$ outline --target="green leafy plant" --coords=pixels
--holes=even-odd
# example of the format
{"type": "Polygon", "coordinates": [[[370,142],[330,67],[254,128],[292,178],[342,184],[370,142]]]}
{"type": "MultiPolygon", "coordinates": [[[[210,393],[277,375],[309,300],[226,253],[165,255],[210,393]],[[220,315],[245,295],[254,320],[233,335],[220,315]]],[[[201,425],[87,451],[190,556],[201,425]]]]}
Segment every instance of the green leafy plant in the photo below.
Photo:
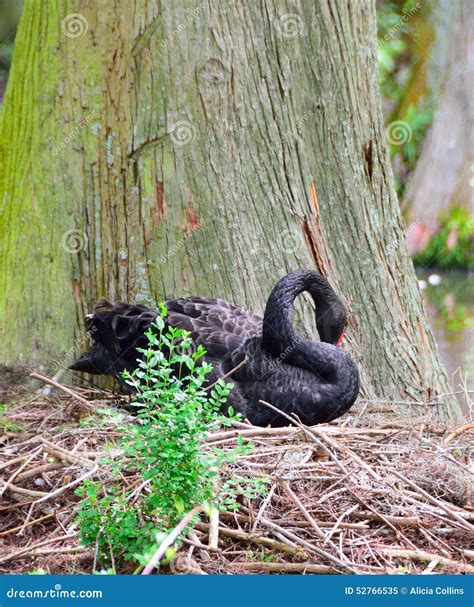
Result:
{"type": "MultiPolygon", "coordinates": [[[[233,384],[220,381],[206,390],[205,381],[213,367],[202,359],[205,351],[201,346],[190,352],[191,338],[185,330],[165,326],[166,309],[162,306],[160,315],[147,333],[148,347],[141,350],[142,358],[136,371],[123,374],[126,381],[135,388],[136,422],[120,428],[123,434],[117,445],[124,451],[122,458],[104,461],[104,466],[111,471],[113,482],[107,484],[86,480],[78,492],[83,498],[78,511],[78,520],[83,543],[95,546],[101,564],[116,566],[125,561],[134,562],[140,566],[148,562],[156,547],[185,514],[198,505],[207,505],[225,510],[237,509],[239,496],[255,497],[265,487],[262,479],[223,478],[223,469],[251,450],[251,444],[238,441],[236,448],[223,450],[206,444],[207,433],[240,418],[227,406],[227,418],[222,413],[233,384]]],[[[168,550],[167,557],[173,557],[173,550],[168,550]]]]}
{"type": "Polygon", "coordinates": [[[474,267],[474,219],[465,208],[453,206],[449,211],[440,217],[440,228],[438,232],[428,243],[423,251],[415,255],[414,263],[426,266],[438,266],[444,268],[460,268],[469,269],[474,267]]]}

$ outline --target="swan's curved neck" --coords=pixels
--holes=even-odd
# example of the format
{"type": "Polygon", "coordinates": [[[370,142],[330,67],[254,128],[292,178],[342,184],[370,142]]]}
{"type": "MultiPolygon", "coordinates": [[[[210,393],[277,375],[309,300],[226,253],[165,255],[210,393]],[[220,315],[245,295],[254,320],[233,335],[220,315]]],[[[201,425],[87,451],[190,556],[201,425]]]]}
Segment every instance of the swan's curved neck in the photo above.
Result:
{"type": "Polygon", "coordinates": [[[295,298],[304,291],[309,291],[315,303],[318,317],[324,316],[334,303],[340,301],[325,278],[315,270],[297,270],[281,279],[272,290],[265,309],[263,323],[262,346],[269,352],[275,356],[281,356],[284,352],[289,356],[301,340],[294,330],[292,322],[292,308],[295,298]]]}

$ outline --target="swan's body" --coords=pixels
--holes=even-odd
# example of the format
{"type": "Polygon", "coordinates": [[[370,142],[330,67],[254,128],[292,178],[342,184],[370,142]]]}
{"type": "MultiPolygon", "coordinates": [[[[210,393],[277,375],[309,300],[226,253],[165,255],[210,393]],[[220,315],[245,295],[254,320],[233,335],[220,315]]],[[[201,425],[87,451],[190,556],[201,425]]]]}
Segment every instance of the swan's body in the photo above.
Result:
{"type": "MultiPolygon", "coordinates": [[[[350,408],[357,398],[359,387],[359,375],[355,363],[335,345],[341,340],[346,321],[346,314],[342,304],[328,283],[319,273],[312,270],[297,270],[279,281],[270,295],[263,319],[249,311],[220,299],[197,297],[185,297],[167,301],[167,324],[190,331],[193,341],[207,350],[205,358],[215,366],[210,381],[227,374],[240,365],[229,378],[234,384],[229,400],[230,404],[253,424],[263,426],[288,426],[289,420],[258,401],[263,400],[289,415],[296,415],[303,423],[310,425],[326,422],[338,417],[350,408]],[[294,332],[291,320],[291,310],[294,299],[303,291],[308,291],[316,303],[316,321],[321,341],[301,340],[294,332]]],[[[139,355],[135,348],[147,345],[144,333],[158,313],[143,306],[131,306],[127,304],[110,304],[102,300],[90,318],[90,330],[95,343],[71,368],[81,371],[114,375],[120,379],[120,371],[135,369],[139,355]]]]}

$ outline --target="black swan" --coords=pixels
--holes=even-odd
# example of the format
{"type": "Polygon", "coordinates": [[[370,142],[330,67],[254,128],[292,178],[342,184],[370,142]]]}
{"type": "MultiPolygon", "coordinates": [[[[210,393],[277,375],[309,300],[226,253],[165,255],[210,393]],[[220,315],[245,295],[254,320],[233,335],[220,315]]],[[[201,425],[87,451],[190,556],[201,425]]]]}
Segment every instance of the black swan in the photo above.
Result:
{"type": "MultiPolygon", "coordinates": [[[[227,374],[238,367],[227,379],[235,384],[228,399],[231,405],[254,425],[278,427],[290,424],[288,418],[261,404],[260,400],[266,401],[290,416],[295,415],[303,424],[312,425],[330,421],[342,415],[354,404],[359,391],[359,374],[356,365],[349,356],[338,348],[343,336],[347,316],[344,306],[326,279],[315,270],[299,269],[282,278],[275,286],[268,300],[263,319],[249,311],[222,300],[199,297],[185,297],[165,302],[168,312],[166,320],[169,325],[190,331],[194,342],[203,346],[207,352],[204,358],[215,365],[210,382],[227,374]],[[301,339],[294,331],[291,316],[293,301],[304,291],[310,292],[316,307],[316,323],[321,341],[301,339]]],[[[77,371],[112,375],[121,380],[120,373],[125,369],[131,371],[136,368],[139,355],[135,348],[145,346],[147,342],[144,333],[156,317],[158,313],[144,306],[121,303],[113,304],[101,299],[96,305],[95,312],[87,317],[88,327],[95,344],[69,367],[77,371]]]]}

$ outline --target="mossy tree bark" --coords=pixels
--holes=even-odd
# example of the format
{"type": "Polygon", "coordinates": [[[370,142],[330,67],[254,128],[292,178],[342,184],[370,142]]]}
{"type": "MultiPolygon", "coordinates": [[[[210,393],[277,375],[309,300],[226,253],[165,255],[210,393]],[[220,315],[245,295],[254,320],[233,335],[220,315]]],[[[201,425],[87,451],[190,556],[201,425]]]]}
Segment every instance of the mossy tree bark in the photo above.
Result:
{"type": "MultiPolygon", "coordinates": [[[[1,358],[9,363],[21,360],[47,365],[72,350],[83,331],[82,318],[97,297],[121,298],[153,304],[167,296],[191,293],[223,297],[261,312],[275,279],[298,266],[317,266],[331,281],[353,313],[346,347],[360,364],[365,398],[425,401],[451,391],[426,320],[406,244],[386,148],[378,88],[374,4],[369,0],[354,3],[314,2],[161,2],[138,0],[118,4],[114,0],[43,3],[27,0],[18,34],[16,53],[2,121],[2,264],[0,272],[1,358]]],[[[438,398],[439,412],[457,414],[453,398],[438,398]]],[[[316,334],[308,309],[298,316],[312,335],[316,334]]]]}

